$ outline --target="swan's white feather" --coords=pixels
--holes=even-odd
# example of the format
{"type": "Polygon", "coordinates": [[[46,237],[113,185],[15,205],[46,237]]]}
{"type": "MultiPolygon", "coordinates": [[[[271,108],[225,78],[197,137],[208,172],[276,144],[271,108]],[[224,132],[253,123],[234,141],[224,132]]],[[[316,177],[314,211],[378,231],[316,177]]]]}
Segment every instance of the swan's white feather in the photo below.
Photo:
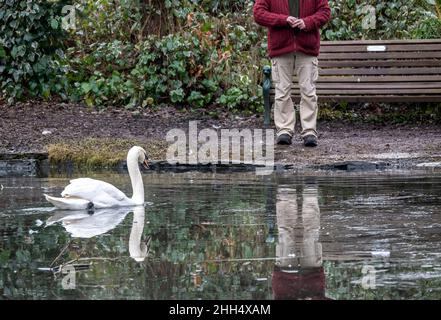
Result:
{"type": "Polygon", "coordinates": [[[60,209],[67,210],[83,210],[87,209],[90,202],[90,201],[78,198],[73,197],[69,198],[59,198],[50,196],[45,194],[44,197],[45,195],[46,200],[53,204],[56,207],[60,209]]]}
{"type": "Polygon", "coordinates": [[[121,191],[112,185],[106,182],[89,178],[80,178],[71,180],[69,185],[65,187],[64,191],[61,194],[64,199],[68,199],[73,197],[83,199],[93,203],[95,208],[103,208],[126,205],[133,205],[130,199],[121,191]]]}
{"type": "Polygon", "coordinates": [[[118,201],[122,201],[127,199],[126,195],[116,187],[106,182],[89,178],[80,178],[71,180],[69,185],[66,186],[64,190],[61,194],[64,197],[77,197],[85,199],[91,201],[90,197],[94,197],[95,192],[101,192],[105,193],[112,198],[118,201]]]}

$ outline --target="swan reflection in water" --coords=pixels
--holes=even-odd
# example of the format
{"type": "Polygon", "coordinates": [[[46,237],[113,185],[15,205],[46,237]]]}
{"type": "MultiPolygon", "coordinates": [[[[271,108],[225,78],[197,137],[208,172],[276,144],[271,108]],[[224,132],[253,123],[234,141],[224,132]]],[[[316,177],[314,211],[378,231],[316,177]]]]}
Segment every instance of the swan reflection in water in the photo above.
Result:
{"type": "Polygon", "coordinates": [[[108,208],[95,210],[93,214],[89,214],[86,210],[76,211],[58,211],[46,221],[46,227],[59,222],[73,238],[91,238],[108,232],[117,227],[125,218],[131,212],[133,212],[133,219],[129,241],[129,251],[130,255],[136,262],[143,262],[148,255],[149,251],[150,237],[146,242],[142,242],[142,238],[145,220],[145,206],[137,206],[135,207],[130,207],[108,208]]]}
{"type": "Polygon", "coordinates": [[[277,191],[277,198],[276,209],[278,232],[278,242],[276,248],[276,262],[273,273],[272,282],[274,299],[328,299],[325,295],[325,276],[322,264],[322,247],[319,241],[320,219],[320,211],[318,201],[318,191],[315,181],[308,181],[301,190],[288,186],[280,186],[277,191]],[[299,199],[302,205],[297,205],[299,199]]]}

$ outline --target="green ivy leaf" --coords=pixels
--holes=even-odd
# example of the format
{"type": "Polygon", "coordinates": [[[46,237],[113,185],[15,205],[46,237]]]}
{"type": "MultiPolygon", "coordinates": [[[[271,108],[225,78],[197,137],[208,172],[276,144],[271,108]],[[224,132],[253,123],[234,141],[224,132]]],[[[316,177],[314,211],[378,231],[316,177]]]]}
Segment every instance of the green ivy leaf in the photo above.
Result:
{"type": "Polygon", "coordinates": [[[182,102],[184,99],[185,94],[183,89],[182,88],[178,88],[180,89],[172,90],[170,93],[171,101],[174,103],[182,102]]]}
{"type": "Polygon", "coordinates": [[[82,91],[87,94],[88,93],[91,91],[92,87],[89,83],[83,83],[81,86],[82,91]]]}
{"type": "Polygon", "coordinates": [[[58,27],[59,25],[57,20],[53,18],[50,20],[50,24],[53,29],[58,29],[58,27]]]}

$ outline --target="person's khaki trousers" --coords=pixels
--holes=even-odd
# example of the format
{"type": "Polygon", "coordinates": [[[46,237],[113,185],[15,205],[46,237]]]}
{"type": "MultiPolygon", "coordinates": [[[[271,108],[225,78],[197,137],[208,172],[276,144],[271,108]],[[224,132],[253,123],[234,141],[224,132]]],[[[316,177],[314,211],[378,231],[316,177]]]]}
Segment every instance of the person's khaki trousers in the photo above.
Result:
{"type": "Polygon", "coordinates": [[[272,80],[275,85],[275,94],[274,119],[277,131],[277,136],[284,134],[288,134],[293,137],[296,119],[294,104],[291,98],[291,90],[294,71],[297,73],[301,99],[300,104],[300,117],[302,128],[301,136],[304,137],[311,134],[317,137],[316,123],[318,110],[316,90],[316,82],[318,78],[318,61],[317,57],[304,54],[300,52],[296,52],[272,58],[272,80]]]}
{"type": "Polygon", "coordinates": [[[282,267],[292,267],[309,268],[322,266],[322,245],[319,241],[320,225],[320,210],[318,202],[318,191],[316,187],[304,188],[302,195],[302,207],[300,213],[297,203],[297,197],[296,190],[288,187],[282,187],[278,189],[277,196],[276,210],[278,230],[278,242],[276,248],[276,264],[282,267]]]}

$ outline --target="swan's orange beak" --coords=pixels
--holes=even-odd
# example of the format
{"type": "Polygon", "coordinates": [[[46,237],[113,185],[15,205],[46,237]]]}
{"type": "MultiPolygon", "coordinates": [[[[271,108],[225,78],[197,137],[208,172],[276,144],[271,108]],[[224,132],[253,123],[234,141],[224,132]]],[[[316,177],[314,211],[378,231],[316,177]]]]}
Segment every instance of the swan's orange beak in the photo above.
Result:
{"type": "Polygon", "coordinates": [[[143,162],[143,165],[145,169],[149,169],[150,167],[147,159],[146,158],[143,162]]]}

